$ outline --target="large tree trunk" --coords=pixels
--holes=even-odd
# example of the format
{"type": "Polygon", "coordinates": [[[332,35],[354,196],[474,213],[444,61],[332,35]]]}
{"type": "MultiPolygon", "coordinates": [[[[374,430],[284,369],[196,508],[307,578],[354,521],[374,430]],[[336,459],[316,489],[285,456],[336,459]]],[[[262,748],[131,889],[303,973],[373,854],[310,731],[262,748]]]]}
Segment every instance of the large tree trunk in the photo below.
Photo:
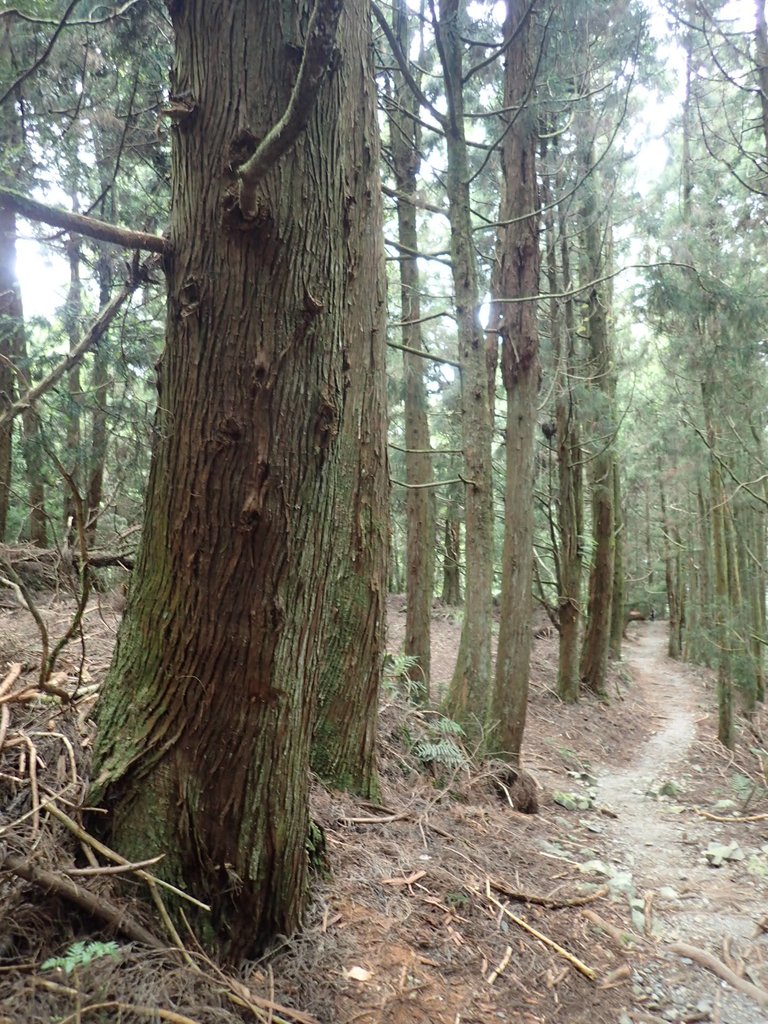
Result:
{"type": "Polygon", "coordinates": [[[275,934],[297,927],[307,890],[308,770],[319,680],[347,611],[336,602],[355,600],[354,619],[368,615],[368,636],[358,650],[357,692],[346,714],[368,716],[381,626],[382,555],[375,549],[353,564],[366,544],[384,546],[383,511],[374,503],[384,488],[379,385],[383,355],[380,292],[379,206],[366,3],[345,5],[334,61],[320,81],[309,122],[296,143],[260,180],[254,218],[246,222],[236,203],[237,168],[285,110],[298,70],[312,2],[279,5],[236,0],[226,6],[189,0],[170,4],[177,41],[172,93],[193,97],[194,110],[175,131],[166,349],[160,367],[156,439],[148,485],[145,531],[114,659],[96,713],[98,728],[91,798],[111,811],[100,827],[128,858],[163,852],[162,874],[210,902],[214,910],[201,924],[229,957],[247,956],[275,934]],[[376,366],[372,406],[361,400],[359,375],[376,366]],[[356,444],[370,447],[368,454],[350,453],[355,427],[363,431],[356,444]],[[365,466],[377,478],[371,485],[357,478],[365,466]],[[345,567],[354,577],[348,588],[339,586],[345,567]]]}
{"type": "Polygon", "coordinates": [[[514,762],[519,762],[526,717],[531,636],[534,480],[534,436],[540,373],[536,299],[519,301],[526,296],[537,296],[539,279],[539,202],[536,177],[536,121],[533,107],[524,108],[531,91],[533,75],[531,16],[526,2],[510,0],[504,32],[506,38],[513,38],[506,61],[504,106],[517,112],[506,134],[502,154],[504,180],[501,219],[506,224],[501,237],[501,299],[514,300],[503,307],[501,331],[502,349],[502,377],[506,395],[505,447],[506,453],[504,536],[501,570],[502,581],[497,659],[487,740],[491,749],[514,762]]]}
{"type": "Polygon", "coordinates": [[[357,90],[345,111],[353,120],[343,162],[346,201],[355,208],[349,222],[348,269],[344,307],[340,309],[346,376],[344,380],[345,394],[338,452],[340,471],[331,576],[328,585],[328,645],[322,654],[316,722],[311,754],[312,769],[328,784],[374,798],[379,790],[374,761],[379,688],[383,668],[387,570],[389,481],[386,458],[386,313],[384,260],[375,87],[361,37],[362,21],[350,46],[350,59],[360,61],[360,68],[349,85],[357,90]]]}

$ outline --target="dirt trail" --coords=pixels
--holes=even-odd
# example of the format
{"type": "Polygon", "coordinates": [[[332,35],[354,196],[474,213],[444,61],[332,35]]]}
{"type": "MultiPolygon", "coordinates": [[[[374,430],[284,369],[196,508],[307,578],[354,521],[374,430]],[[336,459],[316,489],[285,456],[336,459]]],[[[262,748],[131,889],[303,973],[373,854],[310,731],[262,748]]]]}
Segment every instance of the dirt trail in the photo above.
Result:
{"type": "Polygon", "coordinates": [[[669,943],[679,940],[713,952],[738,966],[739,961],[759,967],[768,956],[768,944],[757,923],[767,910],[765,882],[746,872],[743,862],[727,862],[717,869],[709,865],[703,853],[711,843],[739,842],[748,854],[757,837],[750,838],[737,831],[739,825],[718,824],[682,810],[675,798],[675,789],[684,795],[689,785],[696,787],[707,777],[707,765],[699,763],[700,748],[696,747],[697,725],[705,701],[711,701],[711,694],[704,694],[689,667],[667,658],[665,623],[644,624],[626,648],[625,663],[658,728],[638,749],[626,768],[597,767],[597,800],[618,815],[605,830],[606,852],[613,866],[623,870],[634,927],[651,931],[661,955],[641,983],[649,999],[648,1006],[668,1021],[709,1020],[725,1024],[766,1024],[768,1011],[691,963],[665,951],[669,943]],[[672,795],[660,800],[659,789],[666,784],[672,795]]]}

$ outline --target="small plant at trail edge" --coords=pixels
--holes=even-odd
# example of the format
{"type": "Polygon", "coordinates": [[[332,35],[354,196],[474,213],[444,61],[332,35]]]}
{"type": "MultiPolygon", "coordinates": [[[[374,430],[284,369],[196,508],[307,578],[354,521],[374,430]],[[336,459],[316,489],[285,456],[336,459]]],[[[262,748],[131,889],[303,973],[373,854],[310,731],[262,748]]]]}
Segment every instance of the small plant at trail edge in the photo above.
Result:
{"type": "Polygon", "coordinates": [[[120,958],[120,946],[115,942],[89,942],[79,941],[70,946],[64,956],[51,958],[42,963],[42,970],[52,970],[59,969],[68,975],[77,969],[86,966],[95,960],[109,956],[116,960],[120,958]]]}
{"type": "Polygon", "coordinates": [[[429,724],[427,735],[416,741],[411,752],[426,766],[441,765],[448,768],[455,768],[464,765],[467,761],[467,756],[457,740],[464,735],[464,731],[459,724],[449,718],[441,717],[429,724]]]}

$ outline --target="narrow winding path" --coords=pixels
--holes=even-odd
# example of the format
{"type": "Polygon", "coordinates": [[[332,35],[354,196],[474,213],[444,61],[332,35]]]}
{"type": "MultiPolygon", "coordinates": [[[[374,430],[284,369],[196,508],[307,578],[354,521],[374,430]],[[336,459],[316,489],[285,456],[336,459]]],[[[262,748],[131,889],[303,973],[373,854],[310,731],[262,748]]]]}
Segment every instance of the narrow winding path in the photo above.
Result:
{"type": "Polygon", "coordinates": [[[633,899],[637,915],[644,906],[646,927],[652,931],[660,955],[645,981],[652,1011],[668,1021],[712,1021],[721,1024],[767,1024],[768,1011],[692,963],[668,952],[669,944],[679,940],[746,964],[768,961],[768,945],[758,923],[768,909],[765,882],[748,874],[740,862],[711,868],[703,854],[709,844],[740,840],[739,826],[714,823],[675,806],[674,787],[684,794],[687,780],[706,777],[707,765],[697,762],[696,722],[711,694],[704,692],[691,669],[666,657],[665,623],[644,624],[626,649],[625,661],[636,688],[642,693],[659,728],[639,749],[628,768],[598,770],[598,800],[617,815],[606,830],[607,854],[613,864],[632,876],[628,898],[633,899]],[[659,788],[667,785],[672,798],[659,799],[659,788]]]}

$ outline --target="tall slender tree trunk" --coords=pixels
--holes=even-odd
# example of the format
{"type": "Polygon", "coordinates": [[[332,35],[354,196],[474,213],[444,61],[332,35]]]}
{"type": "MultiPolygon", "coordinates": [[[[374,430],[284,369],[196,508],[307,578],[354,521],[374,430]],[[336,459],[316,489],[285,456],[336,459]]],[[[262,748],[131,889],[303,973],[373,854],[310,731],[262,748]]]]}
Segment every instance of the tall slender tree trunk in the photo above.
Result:
{"type": "MultiPolygon", "coordinates": [[[[593,443],[596,450],[590,465],[590,485],[594,552],[589,581],[588,617],[580,668],[581,679],[587,690],[600,695],[605,694],[610,637],[614,574],[615,531],[613,434],[615,430],[613,412],[613,372],[609,322],[608,294],[603,284],[594,283],[588,288],[586,329],[596,437],[593,443]]],[[[582,209],[584,248],[583,271],[588,281],[599,282],[605,268],[603,249],[603,222],[597,206],[598,172],[595,166],[592,128],[587,117],[586,141],[581,150],[581,169],[585,176],[582,209]]]]}
{"type": "MultiPolygon", "coordinates": [[[[67,374],[66,443],[66,450],[63,462],[71,480],[71,484],[64,482],[63,501],[63,516],[65,529],[71,539],[75,532],[76,502],[71,488],[72,484],[82,494],[82,475],[83,458],[81,418],[82,392],[80,377],[80,367],[78,362],[67,374]]],[[[81,240],[79,236],[71,235],[66,247],[70,273],[70,282],[64,312],[65,329],[69,338],[70,351],[79,343],[83,317],[82,283],[80,274],[81,240]]],[[[77,195],[73,199],[73,210],[77,213],[77,195]]]]}
{"type": "Polygon", "coordinates": [[[625,627],[624,612],[625,568],[625,524],[621,502],[621,485],[618,461],[614,460],[612,469],[613,475],[614,539],[614,555],[609,652],[610,657],[618,661],[622,655],[622,641],[625,627]]]}
{"type": "MultiPolygon", "coordinates": [[[[407,544],[406,557],[406,622],[404,653],[414,661],[408,672],[416,694],[423,702],[429,700],[431,667],[431,619],[435,569],[435,496],[432,488],[433,472],[424,367],[424,359],[413,353],[422,351],[420,284],[417,252],[419,247],[415,203],[420,163],[420,129],[415,119],[417,100],[399,72],[395,77],[394,111],[391,115],[391,143],[397,192],[398,235],[401,246],[400,261],[402,344],[408,350],[403,353],[405,388],[405,457],[407,490],[406,497],[407,544]]],[[[405,0],[396,0],[393,13],[394,31],[403,53],[410,53],[409,13],[405,0]]]]}
{"type": "Polygon", "coordinates": [[[712,526],[712,560],[714,568],[714,641],[716,648],[718,703],[718,738],[723,745],[731,750],[734,746],[733,685],[728,623],[729,603],[728,561],[725,518],[724,514],[726,499],[720,468],[717,460],[718,440],[712,403],[712,382],[703,382],[702,394],[707,442],[709,449],[710,510],[712,526]]]}
{"type": "MultiPolygon", "coordinates": [[[[579,423],[574,384],[576,378],[575,351],[576,332],[574,324],[573,297],[567,297],[562,307],[558,298],[550,300],[550,329],[556,364],[555,418],[558,476],[558,604],[559,640],[557,693],[561,700],[571,703],[578,700],[580,687],[579,668],[579,630],[582,614],[581,604],[583,512],[583,479],[579,423]]],[[[547,237],[547,276],[550,295],[555,296],[561,290],[566,293],[571,291],[570,253],[565,212],[562,204],[558,201],[556,226],[550,183],[553,172],[558,197],[564,192],[562,169],[546,174],[545,166],[543,203],[547,237]],[[558,234],[562,288],[558,287],[558,234]]],[[[542,156],[547,157],[547,144],[542,140],[542,156]]]]}
{"type": "MultiPolygon", "coordinates": [[[[350,666],[349,625],[364,626],[344,714],[363,723],[361,744],[368,747],[372,681],[378,680],[386,529],[382,382],[384,350],[378,174],[367,4],[345,5],[335,45],[329,42],[306,126],[293,146],[269,163],[242,215],[237,172],[287,108],[304,51],[333,24],[334,3],[321,3],[312,41],[305,36],[313,2],[298,0],[288,8],[236,0],[225,6],[187,0],[170,4],[177,44],[171,91],[193,98],[194,110],[174,132],[166,347],[159,372],[159,401],[142,542],[114,659],[96,711],[97,729],[91,798],[110,811],[91,820],[127,858],[163,852],[162,875],[209,901],[213,911],[195,923],[231,959],[251,954],[277,933],[295,929],[306,901],[309,759],[317,721],[318,688],[330,663],[345,671],[350,666]],[[336,656],[340,629],[344,657],[336,656]]],[[[326,719],[339,699],[325,690],[326,719]]]]}
{"type": "MultiPolygon", "coordinates": [[[[0,205],[0,414],[10,406],[14,400],[16,383],[14,370],[20,350],[20,335],[23,330],[23,312],[16,268],[16,220],[14,212],[0,205]]],[[[0,428],[0,543],[5,539],[10,503],[12,480],[12,461],[13,419],[0,428]]]]}
{"type": "Polygon", "coordinates": [[[441,601],[447,606],[459,606],[462,602],[460,564],[461,566],[461,522],[459,516],[449,509],[445,515],[444,528],[443,581],[441,595],[441,601]]]}
{"type": "Polygon", "coordinates": [[[465,136],[462,67],[463,41],[458,17],[464,0],[440,0],[436,39],[444,73],[448,114],[445,122],[447,167],[446,179],[451,233],[451,250],[461,381],[465,490],[465,611],[457,661],[447,700],[448,713],[477,737],[488,704],[492,675],[491,649],[493,560],[492,427],[488,389],[488,375],[483,334],[478,318],[479,292],[470,203],[469,171],[465,136]]]}
{"type": "Polygon", "coordinates": [[[755,54],[758,77],[762,127],[766,157],[768,158],[768,20],[766,16],[766,0],[755,0],[756,14],[756,23],[755,34],[756,50],[755,54]]]}
{"type": "Polygon", "coordinates": [[[536,176],[537,120],[532,108],[525,109],[533,81],[532,51],[534,35],[529,5],[521,0],[509,0],[504,31],[505,38],[512,38],[506,61],[504,99],[505,109],[515,111],[514,119],[505,135],[502,152],[503,184],[501,219],[505,224],[500,238],[502,300],[512,300],[501,309],[502,376],[506,397],[505,446],[506,453],[504,537],[501,568],[500,622],[495,676],[491,702],[488,738],[489,747],[515,763],[520,759],[526,717],[531,637],[534,481],[534,437],[540,375],[537,301],[518,301],[539,292],[539,201],[536,176]]]}
{"type": "Polygon", "coordinates": [[[766,583],[765,562],[766,542],[764,509],[754,508],[751,515],[752,525],[750,543],[755,564],[752,569],[750,586],[751,650],[755,668],[755,694],[757,702],[763,702],[765,698],[765,658],[762,640],[765,636],[765,597],[766,583]]]}
{"type": "MultiPolygon", "coordinates": [[[[111,387],[110,360],[105,338],[102,338],[94,351],[91,385],[93,409],[91,416],[91,431],[87,486],[87,512],[86,535],[89,546],[94,545],[102,501],[104,477],[108,443],[108,410],[111,387]]],[[[103,253],[97,262],[96,271],[99,287],[99,308],[104,308],[110,301],[112,289],[112,276],[110,259],[103,253]]]]}
{"type": "Polygon", "coordinates": [[[677,552],[673,550],[673,527],[669,517],[663,471],[660,458],[658,465],[659,477],[659,490],[662,521],[666,598],[668,610],[668,657],[678,660],[682,655],[680,640],[680,623],[681,611],[680,607],[677,569],[678,563],[677,552]]]}
{"type": "MultiPolygon", "coordinates": [[[[28,536],[33,545],[43,548],[48,547],[48,515],[46,509],[46,492],[41,427],[38,415],[35,409],[27,409],[22,414],[22,428],[23,448],[28,488],[29,516],[28,536]]],[[[26,353],[26,341],[24,338],[24,350],[21,361],[28,366],[29,362],[26,353]]]]}

